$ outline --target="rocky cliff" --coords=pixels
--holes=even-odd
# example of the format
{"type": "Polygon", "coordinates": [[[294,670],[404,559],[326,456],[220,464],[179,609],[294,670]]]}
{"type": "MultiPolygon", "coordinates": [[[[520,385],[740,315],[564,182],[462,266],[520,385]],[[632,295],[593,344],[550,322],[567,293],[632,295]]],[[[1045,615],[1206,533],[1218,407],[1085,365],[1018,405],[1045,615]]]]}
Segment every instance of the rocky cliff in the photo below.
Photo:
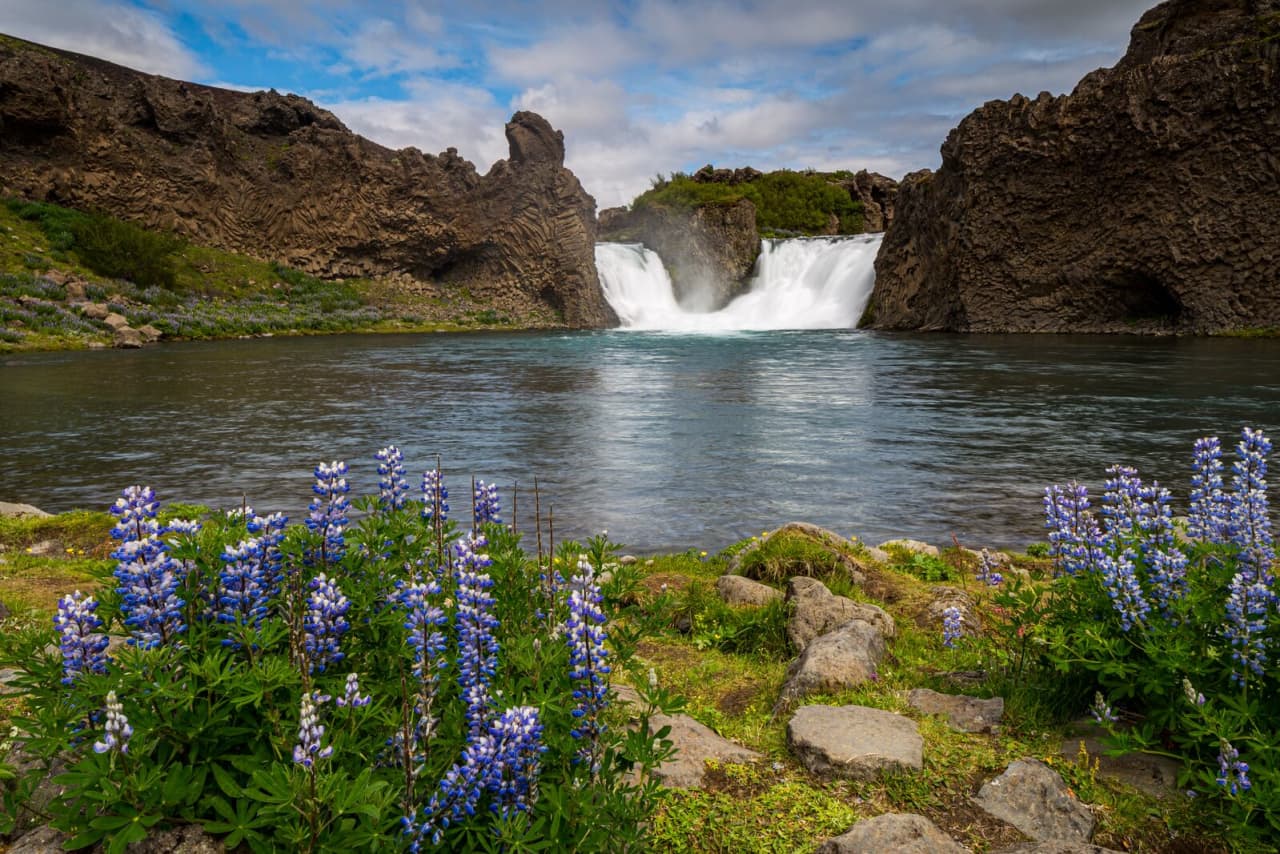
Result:
{"type": "Polygon", "coordinates": [[[1280,0],[1169,0],[1146,13],[1133,29],[1127,53],[1115,67],[1088,74],[1070,95],[991,101],[964,119],[945,141],[939,171],[909,174],[897,191],[896,214],[876,261],[877,283],[864,324],[883,329],[1207,333],[1280,325],[1280,0]]]}
{"type": "Polygon", "coordinates": [[[434,157],[412,148],[392,152],[350,131],[332,114],[299,97],[271,92],[244,93],[181,82],[138,72],[95,59],[0,37],[0,190],[28,198],[99,210],[148,226],[168,229],[203,244],[285,263],[322,277],[371,276],[432,283],[454,288],[531,322],[593,327],[617,322],[600,289],[594,265],[595,203],[564,165],[563,135],[534,113],[517,112],[505,129],[511,154],[482,175],[453,149],[434,157]]]}

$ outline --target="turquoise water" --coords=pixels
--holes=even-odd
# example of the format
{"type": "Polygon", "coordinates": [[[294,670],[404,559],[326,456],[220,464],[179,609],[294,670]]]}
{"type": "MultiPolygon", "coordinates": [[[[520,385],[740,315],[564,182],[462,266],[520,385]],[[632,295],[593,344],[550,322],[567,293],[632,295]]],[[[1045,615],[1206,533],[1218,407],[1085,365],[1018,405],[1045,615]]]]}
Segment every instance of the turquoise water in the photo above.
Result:
{"type": "Polygon", "coordinates": [[[1052,336],[887,335],[835,331],[688,336],[626,332],[425,336],[346,336],[176,344],[143,350],[0,356],[0,500],[29,502],[53,511],[109,505],[120,488],[136,482],[153,484],[162,498],[231,507],[245,497],[261,511],[283,509],[299,517],[310,497],[310,468],[321,459],[347,459],[360,489],[377,484],[373,453],[388,442],[401,445],[414,480],[441,455],[456,515],[467,508],[470,476],[520,486],[518,523],[531,527],[533,478],[540,480],[543,508],[554,504],[557,538],[602,531],[635,550],[714,548],[789,520],[807,520],[874,541],[903,534],[945,544],[954,535],[967,545],[1022,545],[1041,538],[1039,497],[1045,484],[1077,477],[1096,486],[1107,464],[1124,461],[1159,476],[1184,497],[1191,442],[1209,432],[1232,441],[1243,423],[1280,435],[1280,341],[1052,336]]]}

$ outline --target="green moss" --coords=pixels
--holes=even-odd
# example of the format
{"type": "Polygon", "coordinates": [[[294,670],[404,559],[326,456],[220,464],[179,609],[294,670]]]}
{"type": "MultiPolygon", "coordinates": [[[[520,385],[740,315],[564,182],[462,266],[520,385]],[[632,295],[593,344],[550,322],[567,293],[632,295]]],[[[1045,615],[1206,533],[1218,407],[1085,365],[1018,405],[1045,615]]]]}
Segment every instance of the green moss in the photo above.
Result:
{"type": "Polygon", "coordinates": [[[740,572],[747,577],[774,583],[782,583],[791,577],[800,575],[821,578],[837,574],[844,566],[840,553],[832,546],[819,543],[811,537],[799,533],[781,532],[767,538],[755,548],[744,552],[740,565],[740,572]]]}

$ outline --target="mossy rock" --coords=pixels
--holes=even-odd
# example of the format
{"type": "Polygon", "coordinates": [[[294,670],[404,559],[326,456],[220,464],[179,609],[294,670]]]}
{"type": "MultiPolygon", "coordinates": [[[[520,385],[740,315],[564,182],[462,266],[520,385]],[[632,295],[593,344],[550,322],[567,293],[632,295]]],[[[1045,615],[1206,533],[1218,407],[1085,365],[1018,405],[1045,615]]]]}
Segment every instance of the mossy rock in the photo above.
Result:
{"type": "Polygon", "coordinates": [[[866,565],[854,555],[854,544],[838,534],[808,523],[793,522],[785,525],[770,534],[753,546],[736,555],[730,565],[730,572],[767,583],[780,584],[795,576],[826,578],[840,573],[858,581],[865,576],[866,565]]]}

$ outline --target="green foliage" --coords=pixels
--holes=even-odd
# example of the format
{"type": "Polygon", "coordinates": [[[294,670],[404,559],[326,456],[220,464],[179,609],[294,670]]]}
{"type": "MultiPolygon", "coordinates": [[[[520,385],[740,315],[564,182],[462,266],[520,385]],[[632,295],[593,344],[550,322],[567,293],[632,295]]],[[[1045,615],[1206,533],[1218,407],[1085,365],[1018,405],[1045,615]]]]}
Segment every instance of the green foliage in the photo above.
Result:
{"type": "Polygon", "coordinates": [[[778,584],[798,575],[822,578],[833,575],[844,570],[845,565],[840,554],[835,547],[818,542],[812,537],[790,532],[781,532],[766,538],[756,547],[744,552],[740,564],[740,574],[757,580],[778,584]]]}
{"type": "Polygon", "coordinates": [[[890,547],[890,553],[894,558],[891,568],[897,572],[912,576],[926,583],[948,582],[958,580],[960,574],[953,566],[941,558],[928,554],[890,547]]]}
{"type": "MultiPolygon", "coordinates": [[[[433,708],[437,720],[427,750],[408,776],[394,742],[415,702],[412,649],[406,641],[405,611],[392,603],[398,584],[413,574],[434,576],[458,534],[451,522],[438,532],[422,519],[417,506],[394,512],[364,501],[365,517],[347,533],[347,552],[339,562],[318,558],[320,538],[300,525],[290,529],[281,547],[285,577],[260,628],[211,620],[206,605],[217,594],[224,547],[249,537],[242,514],[207,514],[197,535],[168,535],[173,556],[186,566],[181,592],[186,625],[181,644],[144,651],[125,646],[115,652],[107,674],[81,674],[65,687],[61,657],[49,625],[21,627],[0,636],[0,667],[15,667],[24,716],[16,718],[23,752],[37,761],[29,772],[0,764],[0,814],[11,817],[55,759],[66,764],[56,782],[65,791],[51,806],[54,825],[72,835],[71,847],[120,851],[170,823],[198,822],[232,849],[255,851],[382,851],[405,846],[399,816],[419,810],[460,757],[466,737],[454,625],[445,626],[449,655],[433,708]],[[311,674],[300,641],[307,579],[323,571],[336,580],[351,603],[341,665],[311,674]],[[362,692],[374,698],[365,709],[318,703],[324,744],[334,750],[310,771],[292,760],[303,692],[342,697],[347,673],[358,673],[362,692]],[[101,710],[109,690],[119,697],[134,733],[127,753],[90,749],[102,735],[101,710]]],[[[637,848],[659,796],[656,784],[645,772],[670,755],[670,742],[648,722],[657,709],[676,710],[673,699],[660,690],[642,691],[642,705],[606,727],[598,746],[599,767],[576,760],[583,743],[570,736],[575,705],[567,644],[557,630],[567,612],[565,586],[548,584],[536,561],[524,554],[518,534],[492,524],[486,528],[500,656],[489,690],[499,706],[534,705],[544,729],[537,798],[530,810],[502,820],[482,802],[474,819],[451,823],[439,848],[451,851],[592,851],[637,848]]],[[[614,544],[599,536],[585,545],[561,544],[560,564],[576,568],[585,559],[599,574],[611,560],[614,544]]],[[[609,662],[618,678],[632,668],[635,638],[626,626],[609,625],[609,662]]],[[[606,608],[635,597],[636,570],[616,571],[602,591],[606,608]]],[[[106,589],[98,611],[108,630],[124,632],[121,594],[106,589]]],[[[101,530],[101,513],[58,522],[64,531],[101,530]]],[[[447,576],[438,603],[452,620],[456,597],[447,576]]],[[[17,543],[34,535],[39,525],[25,522],[6,535],[17,543]]]]}
{"type": "Polygon", "coordinates": [[[184,242],[175,236],[146,230],[130,223],[100,214],[82,212],[49,204],[8,199],[6,205],[22,219],[37,222],[48,238],[52,250],[59,251],[73,251],[84,265],[99,275],[128,280],[142,287],[172,288],[175,283],[176,271],[174,255],[184,246],[184,242]]]}
{"type": "Polygon", "coordinates": [[[831,180],[831,176],[818,173],[782,170],[764,174],[750,181],[734,184],[697,181],[683,174],[674,174],[668,179],[656,179],[651,189],[641,194],[632,203],[633,211],[655,206],[684,210],[705,206],[734,204],[745,198],[755,205],[757,228],[765,235],[821,234],[830,232],[832,216],[837,222],[836,234],[861,233],[863,225],[862,203],[854,200],[846,189],[831,180]]]}

